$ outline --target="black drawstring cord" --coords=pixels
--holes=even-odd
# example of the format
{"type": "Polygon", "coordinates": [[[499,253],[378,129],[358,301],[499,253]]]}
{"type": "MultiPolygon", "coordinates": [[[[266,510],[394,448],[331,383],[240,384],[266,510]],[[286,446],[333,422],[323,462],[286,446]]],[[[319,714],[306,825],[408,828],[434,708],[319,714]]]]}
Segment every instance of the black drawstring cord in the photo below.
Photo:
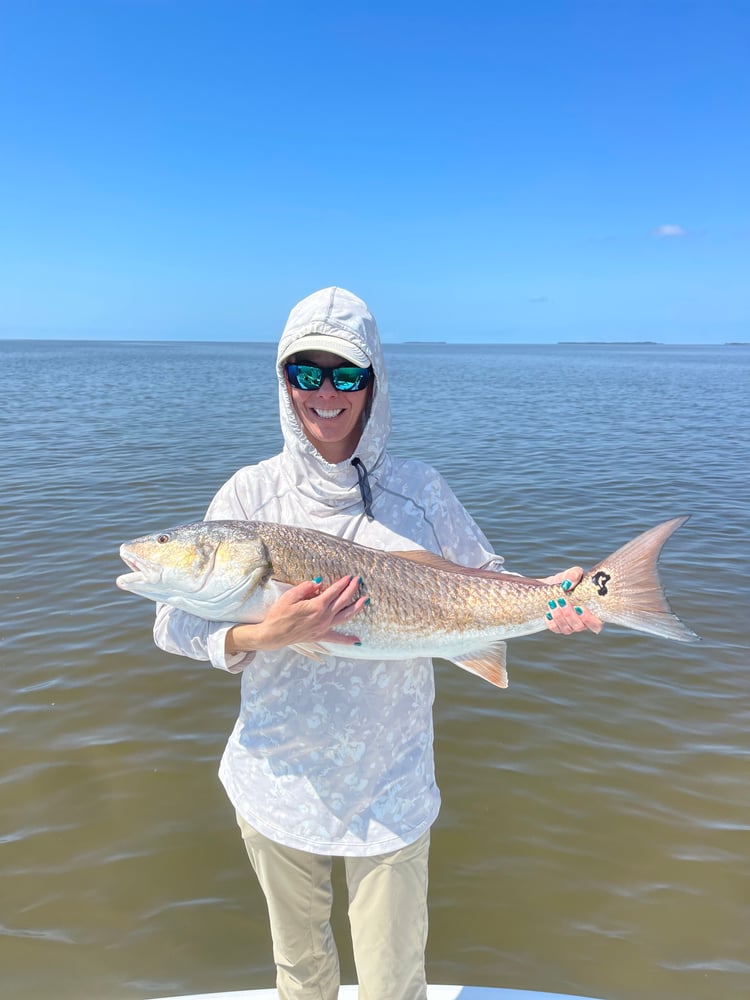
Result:
{"type": "Polygon", "coordinates": [[[364,506],[364,512],[370,522],[375,519],[371,509],[372,501],[372,495],[367,470],[362,461],[358,458],[354,458],[351,462],[357,473],[359,486],[364,506]]]}

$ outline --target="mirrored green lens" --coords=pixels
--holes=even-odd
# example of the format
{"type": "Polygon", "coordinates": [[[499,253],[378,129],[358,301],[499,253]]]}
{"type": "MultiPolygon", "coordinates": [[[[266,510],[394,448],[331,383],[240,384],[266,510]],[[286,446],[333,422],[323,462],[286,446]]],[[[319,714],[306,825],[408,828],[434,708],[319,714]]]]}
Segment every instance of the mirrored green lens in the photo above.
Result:
{"type": "Polygon", "coordinates": [[[353,391],[359,389],[367,380],[368,370],[355,367],[342,367],[344,366],[333,369],[332,374],[332,379],[335,389],[342,391],[353,391]]]}
{"type": "Polygon", "coordinates": [[[295,368],[295,374],[299,388],[306,390],[313,390],[319,388],[322,382],[323,374],[321,368],[311,365],[297,365],[295,368]]]}

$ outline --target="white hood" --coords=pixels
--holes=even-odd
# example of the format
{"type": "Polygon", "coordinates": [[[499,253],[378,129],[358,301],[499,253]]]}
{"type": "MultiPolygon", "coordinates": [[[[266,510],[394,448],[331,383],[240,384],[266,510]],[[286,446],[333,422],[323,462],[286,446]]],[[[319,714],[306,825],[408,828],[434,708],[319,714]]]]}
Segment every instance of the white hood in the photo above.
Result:
{"type": "Polygon", "coordinates": [[[279,409],[287,468],[301,493],[329,506],[346,509],[364,504],[356,464],[357,458],[365,470],[370,488],[374,493],[387,468],[386,446],[391,432],[391,414],[387,376],[377,324],[365,302],[347,290],[336,287],[329,287],[309,295],[292,309],[280,339],[277,356],[277,373],[279,385],[279,409]],[[332,465],[325,461],[305,435],[291,404],[283,370],[283,361],[290,353],[289,347],[302,337],[311,334],[322,334],[346,341],[365,353],[375,373],[373,395],[358,447],[351,459],[332,465]]]}

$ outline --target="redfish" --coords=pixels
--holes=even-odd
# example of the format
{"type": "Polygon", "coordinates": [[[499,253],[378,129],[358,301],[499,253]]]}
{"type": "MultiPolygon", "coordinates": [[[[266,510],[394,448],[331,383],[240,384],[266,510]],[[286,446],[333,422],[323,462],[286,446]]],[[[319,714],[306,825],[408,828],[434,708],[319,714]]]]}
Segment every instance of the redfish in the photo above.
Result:
{"type": "MultiPolygon", "coordinates": [[[[394,660],[422,656],[444,658],[500,687],[507,687],[505,640],[545,629],[550,603],[564,595],[560,586],[514,575],[466,568],[422,550],[399,552],[380,551],[320,532],[276,523],[245,521],[201,521],[142,537],[121,546],[119,554],[133,572],[117,577],[118,587],[212,621],[257,623],[284,588],[321,576],[325,586],[346,575],[360,576],[360,592],[371,600],[342,631],[356,634],[362,645],[313,644],[295,647],[309,656],[334,655],[375,660],[394,660]]],[[[659,580],[657,562],[664,543],[688,518],[679,516],[644,532],[589,570],[570,594],[578,606],[586,606],[605,622],[685,643],[699,639],[671,610],[659,580]]]]}

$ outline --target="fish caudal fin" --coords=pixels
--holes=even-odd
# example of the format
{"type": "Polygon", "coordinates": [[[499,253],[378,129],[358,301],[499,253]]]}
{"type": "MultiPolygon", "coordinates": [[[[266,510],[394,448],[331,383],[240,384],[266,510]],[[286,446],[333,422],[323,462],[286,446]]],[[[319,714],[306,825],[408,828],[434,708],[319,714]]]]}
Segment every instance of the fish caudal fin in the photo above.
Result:
{"type": "MultiPolygon", "coordinates": [[[[594,587],[594,597],[586,602],[604,621],[665,638],[685,642],[699,641],[699,637],[673,613],[659,579],[657,565],[660,552],[669,537],[689,519],[687,515],[667,521],[643,533],[603,560],[585,575],[585,583],[594,587]]],[[[579,583],[579,592],[584,589],[579,583]]]]}

